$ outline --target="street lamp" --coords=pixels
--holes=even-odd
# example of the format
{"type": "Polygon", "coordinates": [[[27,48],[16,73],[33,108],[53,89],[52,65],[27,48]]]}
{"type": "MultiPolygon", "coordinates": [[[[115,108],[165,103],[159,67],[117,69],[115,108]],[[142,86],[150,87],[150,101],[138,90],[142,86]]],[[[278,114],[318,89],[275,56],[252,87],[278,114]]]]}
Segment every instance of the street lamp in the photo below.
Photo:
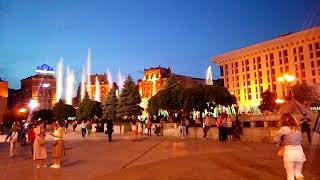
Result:
{"type": "Polygon", "coordinates": [[[39,106],[39,102],[36,100],[31,99],[28,105],[31,110],[31,111],[38,107],[39,106]]]}
{"type": "Polygon", "coordinates": [[[291,97],[291,93],[289,87],[290,89],[290,83],[294,81],[297,78],[293,75],[285,74],[282,76],[278,77],[278,81],[283,85],[284,83],[286,93],[285,91],[284,95],[288,94],[287,95],[290,97],[291,97]]]}

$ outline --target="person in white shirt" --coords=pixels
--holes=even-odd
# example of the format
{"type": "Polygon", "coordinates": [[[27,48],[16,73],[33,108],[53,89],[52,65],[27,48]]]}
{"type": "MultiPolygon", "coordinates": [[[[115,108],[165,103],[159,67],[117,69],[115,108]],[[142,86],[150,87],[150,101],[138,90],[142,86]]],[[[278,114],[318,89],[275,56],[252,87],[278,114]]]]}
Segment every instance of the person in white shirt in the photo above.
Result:
{"type": "Polygon", "coordinates": [[[87,123],[84,121],[82,121],[82,123],[80,125],[82,136],[84,138],[86,134],[87,128],[87,123]]]}

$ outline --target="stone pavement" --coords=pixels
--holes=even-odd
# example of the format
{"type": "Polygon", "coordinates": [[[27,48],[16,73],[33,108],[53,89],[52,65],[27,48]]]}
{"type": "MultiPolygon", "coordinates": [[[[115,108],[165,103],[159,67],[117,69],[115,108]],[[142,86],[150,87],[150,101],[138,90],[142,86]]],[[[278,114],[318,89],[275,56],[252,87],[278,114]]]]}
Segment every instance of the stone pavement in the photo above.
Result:
{"type": "MultiPolygon", "coordinates": [[[[270,144],[233,142],[234,143],[222,143],[211,140],[193,139],[182,140],[177,138],[159,137],[144,137],[143,141],[139,142],[133,142],[128,139],[128,135],[124,136],[117,135],[114,137],[115,141],[111,143],[106,142],[105,134],[99,133],[83,139],[78,135],[67,134],[65,139],[67,156],[61,169],[56,169],[46,168],[36,169],[31,158],[29,147],[19,147],[16,159],[9,159],[8,154],[9,144],[0,139],[0,179],[7,180],[24,179],[29,180],[59,180],[65,179],[69,180],[94,179],[105,179],[120,180],[124,179],[151,180],[155,179],[182,180],[241,179],[285,179],[285,174],[282,161],[277,158],[276,153],[277,148],[270,144]]],[[[320,146],[315,146],[305,145],[305,151],[308,161],[305,163],[304,172],[306,179],[312,179],[316,180],[320,179],[320,146]]],[[[49,158],[51,154],[51,145],[49,141],[47,145],[49,158]]]]}

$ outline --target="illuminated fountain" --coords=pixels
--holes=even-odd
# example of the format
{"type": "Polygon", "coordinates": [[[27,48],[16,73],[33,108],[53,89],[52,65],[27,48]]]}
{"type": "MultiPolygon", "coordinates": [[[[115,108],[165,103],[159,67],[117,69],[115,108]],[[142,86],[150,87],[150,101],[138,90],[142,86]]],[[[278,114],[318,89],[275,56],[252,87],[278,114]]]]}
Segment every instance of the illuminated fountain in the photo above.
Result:
{"type": "Polygon", "coordinates": [[[86,88],[85,85],[85,69],[84,66],[82,72],[81,87],[81,101],[82,101],[85,95],[86,88]]]}
{"type": "Polygon", "coordinates": [[[109,84],[108,84],[110,89],[114,88],[113,87],[113,82],[111,73],[109,69],[107,69],[107,80],[109,84]]]}
{"type": "Polygon", "coordinates": [[[100,102],[101,100],[101,96],[100,83],[97,76],[96,75],[95,82],[95,96],[94,100],[100,102]]]}
{"type": "Polygon", "coordinates": [[[57,65],[57,69],[56,73],[57,77],[56,88],[56,99],[57,103],[62,97],[63,87],[63,59],[61,56],[60,60],[57,65]]]}
{"type": "Polygon", "coordinates": [[[91,98],[91,73],[90,75],[91,71],[90,72],[91,66],[90,68],[91,64],[91,52],[90,47],[88,51],[87,64],[87,69],[86,74],[87,72],[87,90],[90,100],[91,98]]]}
{"type": "Polygon", "coordinates": [[[74,74],[72,70],[68,67],[67,66],[67,71],[66,76],[67,74],[66,81],[66,92],[65,94],[66,104],[72,105],[72,99],[74,84],[74,74]]]}
{"type": "Polygon", "coordinates": [[[206,72],[206,85],[213,85],[212,75],[212,71],[211,66],[209,66],[206,72]]]}
{"type": "Polygon", "coordinates": [[[121,73],[119,68],[118,75],[118,85],[120,93],[123,87],[124,82],[124,78],[121,73]]]}

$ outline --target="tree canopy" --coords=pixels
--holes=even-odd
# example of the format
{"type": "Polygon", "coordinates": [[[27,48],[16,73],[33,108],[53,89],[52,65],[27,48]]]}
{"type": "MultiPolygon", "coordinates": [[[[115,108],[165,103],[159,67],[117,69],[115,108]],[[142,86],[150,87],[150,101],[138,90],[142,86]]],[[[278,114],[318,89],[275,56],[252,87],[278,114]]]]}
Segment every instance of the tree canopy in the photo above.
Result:
{"type": "Polygon", "coordinates": [[[320,97],[319,96],[316,92],[316,88],[303,83],[304,84],[296,84],[290,88],[293,94],[293,97],[299,102],[303,104],[310,104],[314,103],[318,101],[320,101],[320,97]]]}
{"type": "Polygon", "coordinates": [[[276,93],[269,91],[271,90],[267,90],[262,93],[261,94],[261,99],[262,99],[260,103],[259,108],[261,112],[268,111],[273,112],[276,108],[276,93]]]}
{"type": "Polygon", "coordinates": [[[71,105],[65,104],[65,102],[64,101],[60,99],[59,102],[54,105],[53,110],[53,114],[55,119],[58,120],[66,120],[70,117],[76,117],[76,112],[75,108],[71,105]]]}
{"type": "Polygon", "coordinates": [[[113,87],[108,93],[108,94],[105,99],[103,105],[103,117],[104,119],[108,119],[115,120],[116,118],[118,102],[118,99],[116,95],[116,91],[113,87]]]}
{"type": "Polygon", "coordinates": [[[53,120],[53,111],[49,109],[41,109],[43,110],[34,111],[32,114],[31,120],[33,121],[37,121],[39,119],[43,120],[46,124],[48,124],[52,122],[53,120]]]}
{"type": "Polygon", "coordinates": [[[122,118],[124,117],[137,116],[142,114],[143,108],[139,105],[141,102],[141,97],[139,93],[138,87],[135,83],[130,75],[129,75],[125,81],[124,84],[123,88],[121,91],[119,98],[117,112],[117,117],[122,118]]]}
{"type": "Polygon", "coordinates": [[[95,117],[101,118],[102,114],[102,110],[101,103],[96,101],[94,101],[88,98],[88,96],[85,96],[81,103],[80,103],[76,112],[77,119],[81,120],[92,119],[95,117]]]}

